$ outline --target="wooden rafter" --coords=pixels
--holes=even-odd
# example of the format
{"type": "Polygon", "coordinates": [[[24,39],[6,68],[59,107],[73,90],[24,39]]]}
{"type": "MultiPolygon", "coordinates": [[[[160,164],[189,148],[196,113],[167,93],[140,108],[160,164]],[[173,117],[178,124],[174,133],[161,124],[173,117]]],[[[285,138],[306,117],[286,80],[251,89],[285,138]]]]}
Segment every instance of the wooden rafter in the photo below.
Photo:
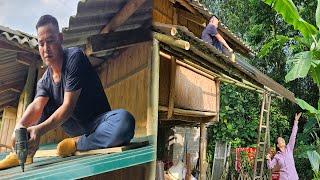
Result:
{"type": "Polygon", "coordinates": [[[176,0],[174,1],[178,2],[189,11],[194,14],[198,13],[197,12],[189,3],[184,0],[176,0]]]}
{"type": "Polygon", "coordinates": [[[1,102],[0,105],[0,109],[5,108],[7,106],[12,105],[12,103],[14,103],[17,99],[17,97],[13,97],[11,98],[1,102]]]}
{"type": "Polygon", "coordinates": [[[22,90],[24,82],[24,80],[20,79],[19,80],[13,81],[7,82],[9,83],[1,84],[0,88],[0,92],[7,91],[5,90],[11,89],[15,89],[13,90],[21,92],[20,91],[22,90]]]}
{"type": "Polygon", "coordinates": [[[41,62],[41,57],[37,54],[32,53],[28,52],[18,52],[17,55],[17,60],[18,62],[29,66],[30,64],[34,63],[36,64],[40,64],[41,62]]]}
{"type": "Polygon", "coordinates": [[[87,41],[86,54],[89,55],[95,54],[101,52],[105,52],[130,46],[134,44],[142,42],[149,41],[152,39],[150,31],[150,29],[145,29],[140,28],[140,29],[129,30],[125,31],[113,32],[105,34],[100,34],[89,37],[87,41]]]}
{"type": "Polygon", "coordinates": [[[124,6],[111,20],[101,31],[100,33],[107,33],[111,32],[115,30],[122,24],[138,9],[146,0],[129,0],[124,6]]]}

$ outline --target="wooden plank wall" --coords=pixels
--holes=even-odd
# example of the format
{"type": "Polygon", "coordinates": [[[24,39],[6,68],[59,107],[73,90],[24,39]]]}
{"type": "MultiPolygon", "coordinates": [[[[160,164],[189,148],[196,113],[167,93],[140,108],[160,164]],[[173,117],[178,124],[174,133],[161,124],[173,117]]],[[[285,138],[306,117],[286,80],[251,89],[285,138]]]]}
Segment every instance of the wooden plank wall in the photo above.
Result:
{"type": "Polygon", "coordinates": [[[168,0],[154,0],[153,3],[153,22],[159,22],[169,24],[173,24],[173,3],[172,3],[168,0]]]}
{"type": "MultiPolygon", "coordinates": [[[[5,107],[3,113],[1,126],[0,133],[0,143],[6,145],[11,146],[11,138],[15,125],[17,113],[17,108],[13,107],[5,107]]],[[[0,150],[0,152],[3,152],[8,150],[7,148],[1,147],[0,150]]]]}
{"type": "Polygon", "coordinates": [[[148,78],[148,61],[151,57],[152,42],[142,42],[144,43],[139,43],[124,50],[121,53],[118,57],[112,59],[108,59],[98,70],[99,75],[106,92],[108,99],[112,109],[124,108],[133,114],[136,120],[136,124],[135,137],[147,136],[147,112],[148,78]]]}
{"type": "Polygon", "coordinates": [[[178,19],[178,24],[186,27],[198,37],[201,37],[201,34],[207,23],[208,23],[206,19],[202,16],[199,14],[193,14],[183,9],[177,9],[178,19]]]}

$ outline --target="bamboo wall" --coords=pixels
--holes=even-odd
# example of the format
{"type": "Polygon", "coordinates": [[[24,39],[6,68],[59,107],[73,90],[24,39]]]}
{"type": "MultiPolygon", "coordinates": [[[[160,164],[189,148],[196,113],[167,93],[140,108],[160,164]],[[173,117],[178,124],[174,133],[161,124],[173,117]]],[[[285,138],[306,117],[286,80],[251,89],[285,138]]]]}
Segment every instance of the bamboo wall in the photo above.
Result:
{"type": "Polygon", "coordinates": [[[104,87],[110,104],[112,109],[124,108],[133,114],[136,120],[135,137],[147,136],[147,126],[148,122],[147,117],[148,85],[148,78],[149,74],[148,63],[149,59],[151,59],[151,51],[152,43],[148,42],[143,43],[139,43],[123,50],[122,51],[119,56],[108,60],[98,70],[101,81],[104,87]]]}
{"type": "MultiPolygon", "coordinates": [[[[10,147],[11,143],[11,139],[15,125],[17,113],[17,109],[14,107],[7,107],[5,108],[4,108],[1,125],[0,134],[0,144],[9,145],[10,147]]],[[[9,149],[2,147],[0,147],[0,152],[3,152],[9,150],[9,149]]]]}
{"type": "Polygon", "coordinates": [[[174,108],[179,108],[189,110],[201,111],[210,112],[218,112],[217,106],[218,102],[217,95],[218,97],[217,91],[218,87],[215,80],[213,78],[209,78],[209,75],[205,76],[196,72],[180,60],[176,58],[177,64],[175,69],[175,75],[172,75],[171,67],[172,63],[171,64],[172,59],[167,59],[161,55],[160,62],[160,73],[159,100],[159,104],[162,106],[168,107],[169,102],[170,86],[171,81],[175,81],[174,86],[174,108]]]}

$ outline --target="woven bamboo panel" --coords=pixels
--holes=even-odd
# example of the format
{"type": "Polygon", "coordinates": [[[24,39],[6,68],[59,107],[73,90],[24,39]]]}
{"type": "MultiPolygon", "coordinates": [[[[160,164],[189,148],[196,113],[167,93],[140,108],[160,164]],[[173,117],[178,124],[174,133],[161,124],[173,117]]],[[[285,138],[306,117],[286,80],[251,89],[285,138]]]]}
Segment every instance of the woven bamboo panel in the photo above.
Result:
{"type": "MultiPolygon", "coordinates": [[[[4,108],[1,125],[0,134],[1,135],[0,139],[0,143],[6,145],[11,146],[11,138],[16,122],[17,109],[13,107],[7,107],[5,108],[4,108]]],[[[0,150],[0,152],[3,152],[9,150],[6,148],[1,147],[0,150]]]]}

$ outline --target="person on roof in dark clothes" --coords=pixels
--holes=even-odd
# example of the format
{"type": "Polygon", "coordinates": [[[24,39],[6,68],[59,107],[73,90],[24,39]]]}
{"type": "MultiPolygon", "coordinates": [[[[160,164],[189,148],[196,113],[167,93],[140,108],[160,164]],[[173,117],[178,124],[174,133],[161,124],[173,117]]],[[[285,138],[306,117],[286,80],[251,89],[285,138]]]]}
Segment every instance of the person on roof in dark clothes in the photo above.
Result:
{"type": "MultiPolygon", "coordinates": [[[[98,75],[91,65],[87,57],[80,48],[62,48],[63,35],[59,31],[57,19],[50,15],[43,15],[39,20],[36,26],[38,41],[40,55],[43,61],[48,67],[42,77],[37,84],[37,88],[35,97],[33,101],[27,108],[22,117],[16,125],[15,129],[22,127],[26,127],[30,135],[28,146],[29,155],[28,159],[31,164],[32,158],[39,146],[40,137],[61,125],[63,129],[71,138],[65,139],[58,144],[57,149],[57,154],[63,157],[73,155],[77,149],[82,151],[103,148],[118,146],[128,144],[134,135],[135,125],[135,119],[129,112],[123,109],[111,110],[108,100],[98,75]]],[[[12,153],[0,162],[0,169],[6,168],[19,165],[16,153],[12,153]]],[[[12,139],[13,145],[15,142],[15,135],[13,132],[12,139]]]]}
{"type": "Polygon", "coordinates": [[[219,33],[217,29],[218,29],[219,21],[217,17],[216,16],[212,16],[209,22],[209,23],[202,32],[201,39],[208,43],[213,45],[216,48],[222,52],[226,54],[228,54],[233,53],[233,49],[229,47],[229,46],[222,36],[219,33]],[[229,52],[230,53],[225,52],[225,47],[229,52]]]}

